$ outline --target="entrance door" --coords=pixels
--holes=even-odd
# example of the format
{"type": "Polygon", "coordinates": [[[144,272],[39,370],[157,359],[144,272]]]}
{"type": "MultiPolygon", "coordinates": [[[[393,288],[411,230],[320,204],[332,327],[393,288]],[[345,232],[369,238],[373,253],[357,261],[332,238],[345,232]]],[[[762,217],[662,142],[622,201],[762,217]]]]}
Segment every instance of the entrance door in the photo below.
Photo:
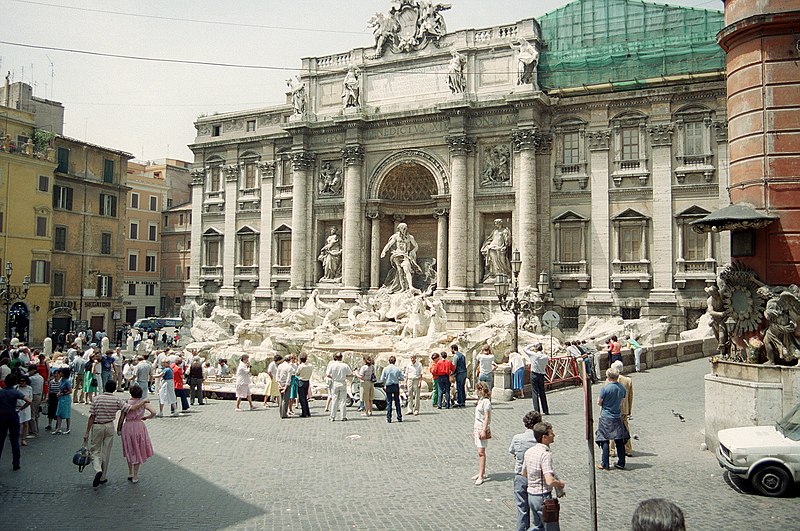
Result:
{"type": "Polygon", "coordinates": [[[20,301],[11,306],[9,313],[9,322],[10,338],[18,337],[21,342],[28,342],[29,322],[29,313],[26,305],[20,301]]]}
{"type": "Polygon", "coordinates": [[[90,322],[90,328],[92,329],[93,333],[97,331],[105,329],[104,322],[104,316],[92,316],[90,322]]]}
{"type": "Polygon", "coordinates": [[[137,308],[133,307],[135,308],[127,308],[125,314],[125,320],[129,325],[133,325],[136,322],[137,318],[137,308]]]}
{"type": "Polygon", "coordinates": [[[66,333],[70,331],[72,325],[72,321],[70,317],[53,317],[52,322],[52,331],[56,332],[62,332],[66,333]]]}

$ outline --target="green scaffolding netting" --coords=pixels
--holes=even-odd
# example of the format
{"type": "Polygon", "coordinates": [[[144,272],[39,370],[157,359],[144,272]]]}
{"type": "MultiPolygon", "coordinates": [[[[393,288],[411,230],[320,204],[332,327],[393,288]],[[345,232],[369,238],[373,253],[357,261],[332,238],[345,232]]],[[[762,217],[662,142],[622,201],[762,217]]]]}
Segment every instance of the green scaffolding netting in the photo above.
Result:
{"type": "Polygon", "coordinates": [[[545,47],[539,64],[539,81],[544,88],[563,88],[612,82],[619,88],[635,88],[637,80],[682,74],[722,71],[725,67],[725,55],[716,42],[716,34],[723,28],[723,12],[717,11],[649,3],[636,0],[578,0],[539,18],[545,47]]]}

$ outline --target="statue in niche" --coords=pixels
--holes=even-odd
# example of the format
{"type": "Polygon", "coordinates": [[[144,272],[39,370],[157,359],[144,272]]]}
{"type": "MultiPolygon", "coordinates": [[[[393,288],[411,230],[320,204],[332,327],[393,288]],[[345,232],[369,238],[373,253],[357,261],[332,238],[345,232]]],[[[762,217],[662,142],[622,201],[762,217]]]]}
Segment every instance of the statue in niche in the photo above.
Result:
{"type": "Polygon", "coordinates": [[[525,39],[519,39],[517,43],[511,42],[509,46],[517,52],[516,56],[517,64],[517,85],[533,84],[533,90],[539,90],[537,69],[539,58],[539,51],[525,39]]]}
{"type": "Polygon", "coordinates": [[[343,81],[343,90],[342,95],[344,108],[360,108],[360,94],[359,71],[354,65],[350,65],[343,81]]]}
{"type": "Polygon", "coordinates": [[[484,164],[484,168],[481,175],[481,184],[485,186],[500,185],[505,185],[510,183],[510,150],[508,146],[500,144],[491,148],[487,148],[485,152],[484,164]]]}
{"type": "Polygon", "coordinates": [[[785,363],[800,359],[800,338],[796,337],[795,332],[800,315],[800,291],[795,285],[788,288],[773,288],[772,292],[766,287],[759,288],[759,294],[768,299],[764,313],[764,316],[768,323],[763,342],[767,358],[767,364],[785,363]]]}
{"type": "Polygon", "coordinates": [[[336,228],[332,226],[326,239],[326,243],[320,250],[318,260],[322,263],[323,271],[323,275],[320,282],[339,282],[341,279],[341,267],[342,245],[336,228]]]}
{"type": "Polygon", "coordinates": [[[391,250],[390,261],[393,268],[394,275],[390,283],[386,284],[392,292],[401,291],[406,291],[414,289],[412,280],[415,273],[421,273],[422,271],[416,260],[416,254],[418,249],[418,245],[414,237],[408,231],[408,226],[404,223],[399,223],[397,227],[397,231],[392,235],[380,255],[381,258],[385,257],[386,253],[391,250]]]}
{"type": "Polygon", "coordinates": [[[485,268],[484,282],[493,281],[498,274],[502,274],[511,275],[511,269],[508,257],[508,252],[511,241],[511,237],[509,229],[504,227],[502,219],[494,219],[495,228],[486,239],[481,248],[480,252],[484,256],[485,268]]]}
{"type": "Polygon", "coordinates": [[[466,83],[464,70],[466,63],[466,57],[455,50],[450,53],[452,57],[448,65],[448,84],[452,94],[463,94],[466,89],[466,83]]]}
{"type": "Polygon", "coordinates": [[[342,176],[342,171],[334,166],[334,164],[330,161],[325,161],[322,166],[319,177],[319,194],[322,196],[338,196],[342,194],[343,181],[342,176]]]}
{"type": "Polygon", "coordinates": [[[300,80],[299,76],[294,76],[294,78],[290,78],[286,80],[287,86],[289,87],[291,94],[291,99],[295,115],[302,115],[305,113],[306,103],[306,95],[305,84],[300,80]]]}

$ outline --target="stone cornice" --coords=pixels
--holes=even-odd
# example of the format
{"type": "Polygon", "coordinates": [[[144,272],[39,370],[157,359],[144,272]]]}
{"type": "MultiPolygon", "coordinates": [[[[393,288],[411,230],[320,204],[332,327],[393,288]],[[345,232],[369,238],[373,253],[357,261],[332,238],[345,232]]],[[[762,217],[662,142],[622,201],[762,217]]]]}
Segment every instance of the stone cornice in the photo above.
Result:
{"type": "Polygon", "coordinates": [[[364,159],[365,151],[363,146],[359,144],[355,144],[353,145],[349,145],[344,147],[341,151],[343,159],[346,165],[361,165],[364,159]]]}

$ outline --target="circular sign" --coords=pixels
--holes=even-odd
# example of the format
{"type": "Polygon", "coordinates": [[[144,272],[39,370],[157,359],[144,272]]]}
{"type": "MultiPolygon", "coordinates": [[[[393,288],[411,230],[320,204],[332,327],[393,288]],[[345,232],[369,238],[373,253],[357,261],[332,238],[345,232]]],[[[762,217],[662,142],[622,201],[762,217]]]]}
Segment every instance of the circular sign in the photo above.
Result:
{"type": "Polygon", "coordinates": [[[542,323],[549,328],[553,328],[557,327],[560,321],[560,315],[554,311],[548,311],[544,313],[542,319],[542,323]]]}

